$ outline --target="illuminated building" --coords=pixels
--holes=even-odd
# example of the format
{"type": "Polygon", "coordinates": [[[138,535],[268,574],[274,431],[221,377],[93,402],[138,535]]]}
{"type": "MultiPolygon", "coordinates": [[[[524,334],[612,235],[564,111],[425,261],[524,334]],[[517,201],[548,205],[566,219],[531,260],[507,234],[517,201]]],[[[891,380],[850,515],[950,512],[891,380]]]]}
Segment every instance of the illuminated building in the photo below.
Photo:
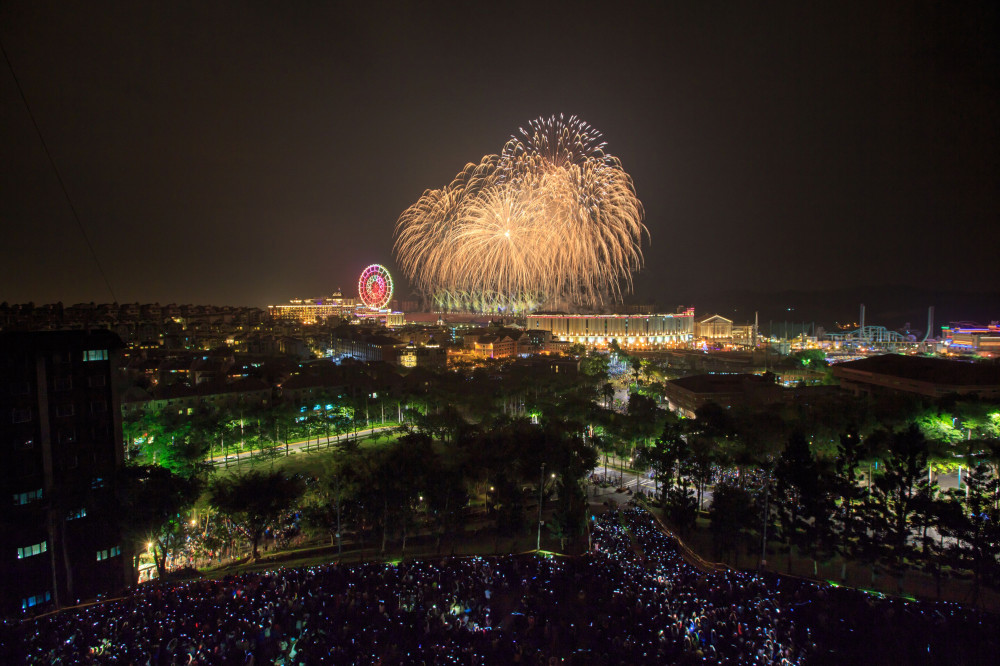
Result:
{"type": "Polygon", "coordinates": [[[402,347],[402,341],[374,333],[358,330],[351,327],[342,327],[332,336],[330,352],[333,356],[343,358],[352,358],[359,361],[368,362],[382,362],[395,364],[397,357],[397,348],[402,347]]]}
{"type": "Polygon", "coordinates": [[[753,345],[755,341],[755,328],[753,324],[747,324],[745,325],[736,325],[732,326],[732,342],[739,345],[749,346],[753,345]]]}
{"type": "Polygon", "coordinates": [[[477,328],[465,331],[462,335],[464,348],[476,355],[487,358],[500,358],[511,357],[526,351],[521,346],[530,344],[529,337],[522,331],[509,328],[477,328]]]}
{"type": "Polygon", "coordinates": [[[536,314],[527,316],[527,329],[549,331],[554,340],[572,343],[579,343],[589,347],[606,347],[614,340],[623,348],[656,348],[673,346],[690,342],[694,332],[694,309],[690,308],[674,314],[632,315],[615,314],[608,315],[536,314]]]}
{"type": "Polygon", "coordinates": [[[489,358],[503,358],[515,355],[517,348],[517,342],[513,337],[501,334],[495,335],[485,335],[478,338],[473,344],[475,351],[482,356],[489,358]]]}
{"type": "Polygon", "coordinates": [[[644,315],[655,314],[657,310],[656,305],[651,303],[631,304],[626,303],[619,306],[618,307],[622,314],[642,314],[644,315]]]}
{"type": "Polygon", "coordinates": [[[7,508],[0,516],[0,599],[3,615],[41,611],[118,591],[132,581],[131,553],[122,539],[114,509],[113,481],[124,457],[119,398],[115,373],[120,366],[121,339],[106,330],[0,334],[0,366],[5,383],[0,394],[0,474],[7,508]]]}
{"type": "Polygon", "coordinates": [[[706,317],[695,323],[694,337],[699,338],[703,338],[710,341],[731,341],[733,337],[733,321],[716,314],[706,317]]]}
{"type": "Polygon", "coordinates": [[[956,325],[948,327],[942,327],[942,333],[948,346],[957,350],[963,350],[985,352],[1000,352],[1000,322],[991,322],[988,326],[972,325],[956,325]]]}
{"type": "Polygon", "coordinates": [[[402,367],[429,367],[444,368],[447,363],[447,355],[446,350],[435,344],[419,345],[412,342],[404,347],[397,349],[397,362],[402,367]]]}
{"type": "Polygon", "coordinates": [[[304,324],[314,324],[331,317],[352,317],[356,304],[355,299],[344,297],[339,290],[329,297],[312,299],[292,299],[287,305],[268,305],[268,312],[274,320],[295,321],[304,324]]]}
{"type": "Polygon", "coordinates": [[[405,325],[405,315],[401,312],[395,312],[387,310],[377,310],[359,309],[352,313],[362,324],[370,324],[377,323],[387,328],[396,328],[405,325]]]}
{"type": "Polygon", "coordinates": [[[364,324],[377,323],[390,328],[404,325],[404,313],[368,307],[357,299],[344,297],[338,290],[331,297],[310,299],[294,299],[285,305],[269,305],[268,310],[273,320],[291,322],[308,325],[320,323],[330,318],[341,318],[349,320],[357,320],[364,324]]]}

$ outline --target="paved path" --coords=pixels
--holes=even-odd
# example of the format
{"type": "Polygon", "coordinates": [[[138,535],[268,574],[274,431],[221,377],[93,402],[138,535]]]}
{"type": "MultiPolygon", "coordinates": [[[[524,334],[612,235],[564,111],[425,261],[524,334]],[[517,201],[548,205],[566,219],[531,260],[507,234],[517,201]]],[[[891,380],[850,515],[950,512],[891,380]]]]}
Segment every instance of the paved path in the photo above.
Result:
{"type": "MultiPolygon", "coordinates": [[[[288,453],[314,449],[324,450],[340,442],[350,438],[360,439],[374,434],[393,430],[399,427],[398,425],[371,427],[337,435],[331,435],[329,440],[325,437],[320,437],[318,443],[315,438],[305,439],[288,443],[288,453]]],[[[249,463],[261,456],[260,450],[246,451],[239,454],[221,454],[207,458],[206,462],[213,465],[232,465],[244,462],[249,463]]],[[[285,445],[274,446],[281,456],[285,455],[285,445]]]]}

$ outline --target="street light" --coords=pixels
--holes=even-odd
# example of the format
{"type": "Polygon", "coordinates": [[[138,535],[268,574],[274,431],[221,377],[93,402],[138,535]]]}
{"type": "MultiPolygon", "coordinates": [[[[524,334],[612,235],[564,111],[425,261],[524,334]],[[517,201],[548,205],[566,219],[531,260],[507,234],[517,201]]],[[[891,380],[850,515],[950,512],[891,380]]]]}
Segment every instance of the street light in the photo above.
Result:
{"type": "Polygon", "coordinates": [[[759,568],[762,570],[767,566],[767,527],[769,515],[769,491],[770,479],[768,476],[765,480],[765,502],[762,529],[762,538],[760,564],[759,568]]]}

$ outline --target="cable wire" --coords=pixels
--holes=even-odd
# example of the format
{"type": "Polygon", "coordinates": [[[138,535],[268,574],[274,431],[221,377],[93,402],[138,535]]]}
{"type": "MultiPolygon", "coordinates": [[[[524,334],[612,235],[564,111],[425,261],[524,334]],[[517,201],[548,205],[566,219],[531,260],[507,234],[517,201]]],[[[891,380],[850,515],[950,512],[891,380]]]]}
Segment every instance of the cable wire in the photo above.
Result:
{"type": "Polygon", "coordinates": [[[38,123],[33,113],[17,76],[2,41],[0,41],[0,48],[24,105],[35,129],[44,152],[50,164],[76,223],[103,280],[114,302],[118,302],[114,291],[79,215],[70,195],[60,172],[50,152],[38,123]]]}

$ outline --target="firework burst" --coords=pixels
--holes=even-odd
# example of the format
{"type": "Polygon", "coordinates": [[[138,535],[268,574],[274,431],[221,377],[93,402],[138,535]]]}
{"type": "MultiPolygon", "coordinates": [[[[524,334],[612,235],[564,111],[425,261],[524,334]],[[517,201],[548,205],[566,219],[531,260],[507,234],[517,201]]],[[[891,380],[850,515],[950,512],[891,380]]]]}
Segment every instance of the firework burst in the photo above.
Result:
{"type": "Polygon", "coordinates": [[[599,132],[575,116],[536,119],[508,141],[499,155],[487,155],[477,164],[468,164],[447,187],[426,191],[417,202],[404,211],[397,222],[395,248],[400,267],[416,287],[428,294],[438,306],[453,309],[525,311],[542,307],[599,307],[610,299],[620,299],[622,282],[631,287],[631,272],[642,266],[641,241],[644,232],[643,211],[631,180],[617,159],[607,153],[599,132]]]}

